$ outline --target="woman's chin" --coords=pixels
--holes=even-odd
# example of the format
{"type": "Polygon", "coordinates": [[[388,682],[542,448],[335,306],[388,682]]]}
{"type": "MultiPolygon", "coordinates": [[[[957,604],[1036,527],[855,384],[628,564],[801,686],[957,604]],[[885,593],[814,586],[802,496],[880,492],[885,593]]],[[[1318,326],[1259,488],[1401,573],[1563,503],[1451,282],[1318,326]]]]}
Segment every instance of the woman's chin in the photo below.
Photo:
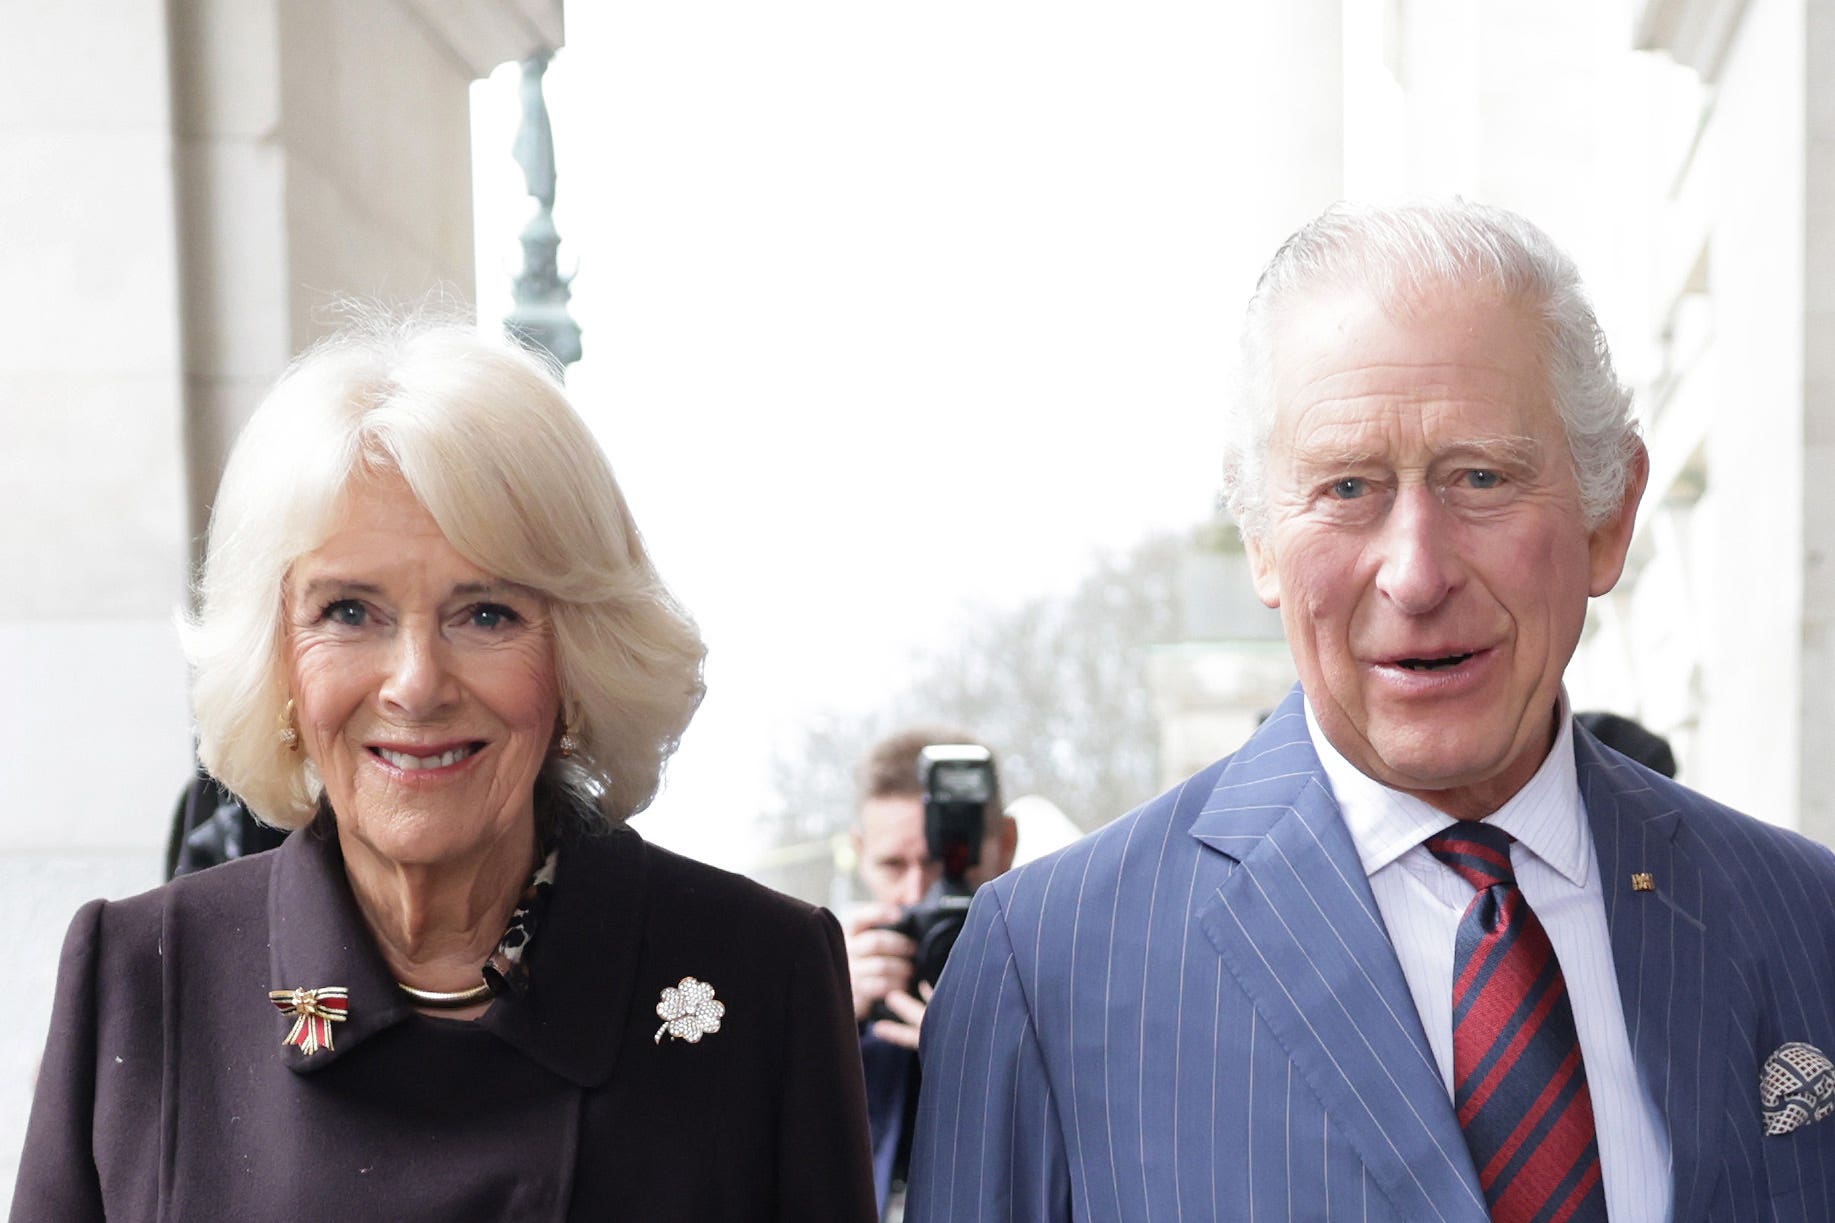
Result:
{"type": "Polygon", "coordinates": [[[456,865],[490,854],[502,839],[502,828],[479,821],[476,811],[464,814],[421,807],[396,807],[384,812],[359,813],[338,818],[340,839],[345,842],[348,859],[353,840],[378,857],[395,866],[427,868],[456,865]]]}

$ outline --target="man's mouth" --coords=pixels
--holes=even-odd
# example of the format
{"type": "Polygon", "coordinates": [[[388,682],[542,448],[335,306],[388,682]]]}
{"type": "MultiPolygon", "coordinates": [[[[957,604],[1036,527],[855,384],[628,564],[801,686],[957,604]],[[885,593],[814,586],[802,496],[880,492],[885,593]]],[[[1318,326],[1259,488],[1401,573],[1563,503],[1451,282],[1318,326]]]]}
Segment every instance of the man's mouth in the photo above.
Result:
{"type": "Polygon", "coordinates": [[[1415,671],[1428,671],[1441,670],[1455,667],[1474,656],[1473,652],[1468,652],[1437,657],[1423,658],[1404,658],[1396,660],[1394,664],[1403,668],[1415,671]]]}
{"type": "Polygon", "coordinates": [[[427,755],[418,755],[379,746],[371,746],[369,750],[384,761],[403,771],[420,771],[452,766],[474,754],[485,746],[484,741],[476,741],[427,755]]]}

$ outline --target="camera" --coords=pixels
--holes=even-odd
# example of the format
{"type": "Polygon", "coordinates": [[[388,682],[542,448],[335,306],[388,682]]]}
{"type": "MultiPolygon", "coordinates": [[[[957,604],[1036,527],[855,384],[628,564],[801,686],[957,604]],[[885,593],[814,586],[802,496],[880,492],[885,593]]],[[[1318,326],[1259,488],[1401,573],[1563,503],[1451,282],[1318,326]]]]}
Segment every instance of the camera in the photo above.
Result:
{"type": "Polygon", "coordinates": [[[998,790],[991,754],[986,748],[975,745],[926,745],[919,754],[918,770],[924,796],[924,827],[930,859],[941,864],[942,875],[919,902],[905,910],[900,920],[889,927],[915,942],[913,992],[919,982],[935,984],[962,929],[974,889],[966,876],[980,861],[989,807],[998,790]]]}

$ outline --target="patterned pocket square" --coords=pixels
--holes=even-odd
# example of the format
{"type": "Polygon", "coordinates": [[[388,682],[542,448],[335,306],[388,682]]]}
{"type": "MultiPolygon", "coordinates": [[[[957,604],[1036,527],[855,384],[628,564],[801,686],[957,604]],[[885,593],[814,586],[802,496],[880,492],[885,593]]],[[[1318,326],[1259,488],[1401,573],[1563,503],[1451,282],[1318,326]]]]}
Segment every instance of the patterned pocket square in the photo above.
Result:
{"type": "Polygon", "coordinates": [[[1781,1046],[1765,1060],[1761,1080],[1761,1098],[1767,1136],[1783,1135],[1835,1113],[1835,1064],[1816,1046],[1802,1042],[1790,1042],[1781,1046]]]}

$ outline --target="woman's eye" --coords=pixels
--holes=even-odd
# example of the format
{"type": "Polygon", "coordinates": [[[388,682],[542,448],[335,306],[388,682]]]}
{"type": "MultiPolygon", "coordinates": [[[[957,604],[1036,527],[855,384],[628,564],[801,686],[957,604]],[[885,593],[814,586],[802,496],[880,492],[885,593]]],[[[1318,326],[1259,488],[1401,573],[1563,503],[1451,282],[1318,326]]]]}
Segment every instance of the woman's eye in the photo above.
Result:
{"type": "Polygon", "coordinates": [[[1481,490],[1497,488],[1502,484],[1503,478],[1501,474],[1495,471],[1486,469],[1474,469],[1466,473],[1466,480],[1469,487],[1481,490]]]}
{"type": "Polygon", "coordinates": [[[472,627],[488,630],[494,630],[521,622],[521,617],[513,610],[500,604],[479,604],[471,608],[467,614],[467,623],[472,627]]]}
{"type": "Polygon", "coordinates": [[[1360,498],[1368,493],[1368,484],[1366,480],[1354,476],[1336,481],[1330,485],[1330,496],[1340,500],[1350,500],[1360,498]]]}
{"type": "Polygon", "coordinates": [[[320,614],[322,620],[348,627],[359,627],[367,621],[367,612],[362,603],[356,600],[347,599],[334,601],[326,605],[320,614]]]}

